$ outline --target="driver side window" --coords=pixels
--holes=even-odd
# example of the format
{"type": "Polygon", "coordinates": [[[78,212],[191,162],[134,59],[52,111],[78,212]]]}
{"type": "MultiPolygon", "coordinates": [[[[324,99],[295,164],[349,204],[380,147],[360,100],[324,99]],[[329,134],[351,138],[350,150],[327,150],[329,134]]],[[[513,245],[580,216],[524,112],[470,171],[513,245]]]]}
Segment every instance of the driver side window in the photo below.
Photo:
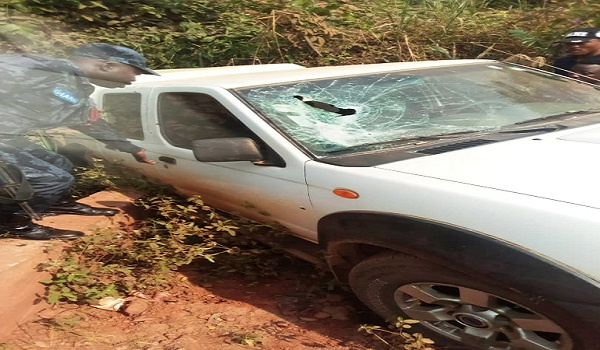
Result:
{"type": "Polygon", "coordinates": [[[256,140],[255,135],[223,106],[211,96],[200,93],[175,92],[159,94],[158,107],[158,116],[162,133],[166,140],[174,146],[191,149],[192,141],[206,139],[237,137],[248,137],[256,140]]]}

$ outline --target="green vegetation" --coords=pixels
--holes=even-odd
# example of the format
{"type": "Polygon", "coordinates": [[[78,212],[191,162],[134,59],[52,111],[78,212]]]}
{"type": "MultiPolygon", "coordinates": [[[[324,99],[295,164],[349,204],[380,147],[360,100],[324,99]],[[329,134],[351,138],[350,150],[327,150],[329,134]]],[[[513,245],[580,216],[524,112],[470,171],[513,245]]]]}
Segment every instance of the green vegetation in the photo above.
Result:
{"type": "Polygon", "coordinates": [[[373,336],[393,349],[397,346],[402,346],[403,349],[410,350],[433,350],[432,346],[435,342],[428,338],[423,337],[422,333],[411,333],[410,330],[414,324],[420,323],[417,320],[405,319],[398,317],[396,323],[390,326],[390,331],[379,326],[367,325],[361,325],[358,331],[363,331],[373,336]],[[399,340],[402,344],[396,344],[399,340]],[[388,340],[383,336],[387,336],[388,340]]]}
{"type": "Polygon", "coordinates": [[[91,41],[100,41],[131,46],[143,52],[155,68],[197,67],[220,65],[291,62],[307,65],[350,64],[432,59],[465,58],[504,58],[516,54],[549,58],[557,54],[556,39],[573,27],[600,25],[600,4],[589,0],[565,1],[537,0],[319,0],[133,0],[124,2],[119,0],[2,0],[3,6],[0,10],[0,47],[5,51],[41,52],[64,56],[72,46],[91,41]]]}
{"type": "Polygon", "coordinates": [[[235,257],[214,268],[214,275],[220,271],[233,269],[238,273],[251,278],[276,275],[277,259],[283,259],[282,255],[260,245],[248,237],[254,232],[271,230],[264,226],[244,220],[226,216],[207,206],[197,197],[184,199],[171,193],[168,187],[153,184],[141,177],[125,176],[117,168],[107,172],[99,164],[87,169],[79,169],[78,175],[79,181],[75,192],[79,195],[84,195],[105,186],[135,188],[145,195],[135,203],[143,209],[147,218],[140,220],[135,226],[121,229],[102,229],[75,242],[69,247],[61,258],[44,264],[43,269],[51,273],[52,279],[41,282],[49,286],[48,302],[53,303],[64,301],[80,303],[92,303],[106,296],[125,296],[136,292],[153,293],[178,282],[172,278],[178,267],[189,264],[198,259],[214,263],[218,255],[227,254],[235,257]],[[247,233],[236,238],[238,232],[247,233]]]}

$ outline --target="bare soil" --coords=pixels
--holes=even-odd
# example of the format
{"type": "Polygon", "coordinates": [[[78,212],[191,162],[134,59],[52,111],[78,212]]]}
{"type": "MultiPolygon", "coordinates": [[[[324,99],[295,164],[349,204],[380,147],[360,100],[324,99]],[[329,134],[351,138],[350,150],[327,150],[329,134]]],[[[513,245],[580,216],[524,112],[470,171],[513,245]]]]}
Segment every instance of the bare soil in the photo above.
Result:
{"type": "Polygon", "coordinates": [[[248,348],[271,349],[332,349],[337,350],[384,349],[383,343],[374,340],[358,330],[363,314],[349,294],[342,291],[328,292],[319,289],[311,291],[310,278],[302,280],[295,272],[268,281],[250,282],[243,278],[229,277],[205,279],[200,269],[189,268],[181,272],[181,284],[167,292],[145,298],[141,295],[128,297],[127,303],[118,312],[99,309],[86,305],[64,304],[41,311],[36,319],[22,326],[13,336],[13,340],[4,346],[8,349],[186,349],[222,350],[248,348]]]}
{"type": "Polygon", "coordinates": [[[267,277],[248,273],[259,266],[231,267],[232,262],[215,263],[201,262],[187,266],[178,272],[179,283],[169,290],[150,296],[140,294],[123,297],[127,301],[118,311],[98,309],[88,305],[62,304],[44,309],[31,321],[22,325],[0,349],[179,349],[225,350],[246,348],[287,350],[318,349],[346,350],[389,349],[384,343],[358,330],[361,324],[379,321],[359,304],[351,293],[338,285],[333,287],[332,276],[318,271],[311,265],[295,259],[274,255],[268,265],[279,264],[270,268],[277,276],[267,277]]]}

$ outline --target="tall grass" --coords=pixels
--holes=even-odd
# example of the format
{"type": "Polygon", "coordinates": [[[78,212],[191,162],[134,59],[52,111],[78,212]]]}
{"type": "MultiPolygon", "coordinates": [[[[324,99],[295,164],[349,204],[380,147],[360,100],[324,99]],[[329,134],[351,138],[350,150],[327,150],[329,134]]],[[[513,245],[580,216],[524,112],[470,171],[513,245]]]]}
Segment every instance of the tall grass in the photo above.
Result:
{"type": "Polygon", "coordinates": [[[186,0],[132,0],[125,3],[115,0],[4,0],[0,13],[0,51],[29,51],[63,55],[73,46],[88,41],[104,41],[133,47],[145,53],[154,68],[167,68],[283,62],[295,62],[307,65],[319,65],[478,57],[502,58],[517,54],[550,58],[560,53],[556,41],[567,31],[578,26],[600,26],[600,4],[587,0],[351,0],[186,0]]]}

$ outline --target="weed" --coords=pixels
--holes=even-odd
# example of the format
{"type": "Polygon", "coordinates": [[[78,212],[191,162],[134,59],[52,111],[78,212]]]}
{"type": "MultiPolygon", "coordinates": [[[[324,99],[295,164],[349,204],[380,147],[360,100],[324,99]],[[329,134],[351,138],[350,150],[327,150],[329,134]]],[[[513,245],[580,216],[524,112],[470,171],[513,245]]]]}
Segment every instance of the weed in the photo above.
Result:
{"type": "Polygon", "coordinates": [[[75,193],[84,193],[95,186],[94,181],[117,187],[116,183],[137,184],[137,189],[146,193],[162,193],[161,195],[145,196],[134,203],[146,211],[148,218],[134,227],[124,228],[99,229],[92,235],[83,237],[68,248],[61,259],[44,263],[41,267],[52,274],[52,278],[41,282],[48,286],[48,303],[63,302],[92,303],[106,296],[126,295],[136,291],[153,292],[175,283],[174,272],[181,266],[187,265],[198,259],[214,263],[218,256],[225,254],[232,257],[228,264],[218,264],[214,271],[234,269],[248,276],[275,275],[277,261],[261,258],[273,254],[271,249],[266,248],[245,236],[237,237],[239,231],[250,233],[258,230],[265,231],[269,227],[223,214],[208,206],[198,197],[185,199],[172,194],[167,187],[158,187],[130,174],[126,176],[120,173],[121,169],[111,167],[109,172],[102,166],[97,164],[92,168],[81,170],[75,193]],[[259,267],[253,270],[250,266],[259,267]]]}
{"type": "Polygon", "coordinates": [[[233,253],[235,249],[220,244],[217,235],[232,235],[236,226],[229,225],[227,220],[222,218],[212,209],[202,205],[197,198],[191,199],[186,203],[172,197],[143,199],[138,205],[155,210],[158,217],[148,220],[135,229],[125,230],[99,230],[95,234],[83,238],[70,247],[61,261],[52,261],[42,266],[53,275],[52,279],[42,282],[49,286],[48,302],[55,303],[60,301],[81,302],[93,302],[105,296],[116,296],[138,291],[156,290],[169,285],[173,272],[179,266],[185,265],[198,258],[213,261],[218,254],[233,253]]]}
{"type": "Polygon", "coordinates": [[[251,347],[262,345],[262,340],[260,336],[252,333],[243,333],[241,334],[237,334],[233,335],[232,340],[234,342],[243,345],[251,347]]]}
{"type": "Polygon", "coordinates": [[[161,184],[148,178],[141,174],[137,173],[132,173],[131,170],[122,165],[113,163],[107,166],[104,160],[92,158],[86,166],[79,166],[74,168],[74,173],[76,180],[76,184],[72,190],[73,197],[78,198],[86,197],[101,190],[110,189],[123,189],[133,191],[140,193],[151,193],[158,195],[173,193],[172,187],[167,185],[161,184]]]}
{"type": "Polygon", "coordinates": [[[398,316],[396,323],[390,326],[390,331],[379,326],[367,325],[361,325],[358,331],[363,331],[373,336],[390,347],[392,349],[417,350],[434,350],[433,345],[434,341],[428,338],[423,337],[421,333],[411,333],[406,330],[413,328],[412,325],[420,323],[419,321],[410,319],[404,319],[398,316]],[[395,337],[389,341],[384,338],[389,338],[389,336],[395,337]],[[397,343],[399,339],[400,344],[398,346],[397,343]]]}

